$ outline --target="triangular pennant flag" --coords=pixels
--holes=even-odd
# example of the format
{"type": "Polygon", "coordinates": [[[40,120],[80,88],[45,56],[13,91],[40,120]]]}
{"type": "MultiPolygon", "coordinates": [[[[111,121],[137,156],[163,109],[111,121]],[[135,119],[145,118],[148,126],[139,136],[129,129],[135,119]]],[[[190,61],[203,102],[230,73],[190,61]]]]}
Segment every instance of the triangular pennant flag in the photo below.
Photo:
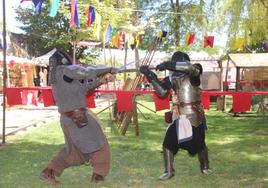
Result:
{"type": "Polygon", "coordinates": [[[187,34],[186,37],[186,45],[190,45],[193,44],[195,36],[194,34],[187,34]]]}
{"type": "Polygon", "coordinates": [[[114,27],[112,30],[112,37],[117,33],[118,29],[119,28],[114,27]]]}
{"type": "Polygon", "coordinates": [[[117,49],[123,49],[125,40],[125,33],[121,32],[119,32],[118,43],[117,47],[119,48],[117,49]]]}
{"type": "Polygon", "coordinates": [[[235,41],[235,48],[238,49],[243,50],[245,42],[245,39],[243,38],[236,38],[235,41]]]}
{"type": "Polygon", "coordinates": [[[137,34],[135,38],[136,45],[138,48],[139,44],[141,44],[143,39],[142,36],[143,35],[137,34]]]}
{"type": "Polygon", "coordinates": [[[50,17],[55,17],[57,13],[60,6],[60,0],[51,0],[51,4],[49,14],[50,17]]]}
{"type": "Polygon", "coordinates": [[[120,32],[116,32],[114,36],[112,38],[112,44],[114,47],[118,47],[119,33],[120,32]]]}
{"type": "Polygon", "coordinates": [[[207,36],[205,37],[204,38],[204,46],[205,48],[209,46],[212,47],[213,47],[214,43],[214,36],[207,36]]]}
{"type": "Polygon", "coordinates": [[[90,25],[93,24],[95,20],[95,11],[94,7],[90,5],[88,9],[88,23],[87,21],[88,27],[92,26],[90,25]]]}
{"type": "Polygon", "coordinates": [[[41,12],[42,8],[42,2],[43,4],[44,0],[33,0],[33,2],[35,6],[35,11],[39,13],[41,12]]]}
{"type": "Polygon", "coordinates": [[[105,35],[105,43],[110,42],[112,37],[112,26],[109,24],[108,24],[105,35]]]}
{"type": "Polygon", "coordinates": [[[80,24],[78,12],[78,0],[71,0],[71,14],[70,25],[72,26],[76,25],[74,26],[78,27],[80,26],[80,24]]]}

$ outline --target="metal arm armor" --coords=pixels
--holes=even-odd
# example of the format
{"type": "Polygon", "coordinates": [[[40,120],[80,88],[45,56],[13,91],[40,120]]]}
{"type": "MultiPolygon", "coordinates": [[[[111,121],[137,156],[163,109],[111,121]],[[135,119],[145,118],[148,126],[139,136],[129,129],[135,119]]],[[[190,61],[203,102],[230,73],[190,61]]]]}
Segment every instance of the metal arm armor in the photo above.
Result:
{"type": "Polygon", "coordinates": [[[199,69],[195,66],[189,63],[183,62],[175,62],[175,70],[173,71],[178,71],[183,72],[189,74],[189,76],[191,76],[195,77],[200,75],[201,73],[199,69]]]}
{"type": "Polygon", "coordinates": [[[144,66],[140,68],[141,73],[142,73],[146,76],[147,80],[151,83],[156,92],[158,96],[163,97],[165,97],[167,94],[169,89],[171,89],[171,84],[169,80],[170,79],[164,79],[162,82],[158,80],[157,75],[150,70],[149,69],[148,67],[144,66]]]}

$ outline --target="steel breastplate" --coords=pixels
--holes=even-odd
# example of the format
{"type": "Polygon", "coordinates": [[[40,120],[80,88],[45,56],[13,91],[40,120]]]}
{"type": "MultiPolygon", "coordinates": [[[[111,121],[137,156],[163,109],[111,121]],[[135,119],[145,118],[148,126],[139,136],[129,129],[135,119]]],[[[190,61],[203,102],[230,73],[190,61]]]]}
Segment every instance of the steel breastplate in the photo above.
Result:
{"type": "Polygon", "coordinates": [[[173,79],[172,84],[173,82],[173,87],[175,92],[176,98],[177,96],[180,112],[180,113],[186,115],[187,117],[190,121],[192,125],[193,126],[197,126],[201,124],[202,123],[203,115],[204,113],[203,108],[200,102],[200,88],[197,86],[193,86],[191,85],[189,76],[185,76],[173,79]]]}

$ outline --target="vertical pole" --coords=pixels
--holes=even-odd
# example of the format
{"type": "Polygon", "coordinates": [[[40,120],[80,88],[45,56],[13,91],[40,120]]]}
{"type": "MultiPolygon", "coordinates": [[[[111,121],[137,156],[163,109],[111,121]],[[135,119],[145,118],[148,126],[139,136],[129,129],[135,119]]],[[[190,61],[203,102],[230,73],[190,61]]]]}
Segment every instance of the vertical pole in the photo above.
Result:
{"type": "Polygon", "coordinates": [[[73,41],[73,64],[76,64],[76,54],[75,56],[76,48],[76,43],[77,42],[73,41]]]}
{"type": "MultiPolygon", "coordinates": [[[[126,70],[127,56],[127,49],[128,51],[127,47],[128,49],[127,44],[125,39],[124,44],[125,53],[124,60],[124,66],[126,70]]],[[[124,71],[124,75],[123,80],[124,78],[124,84],[126,81],[126,71],[124,71]]]]}
{"type": "MultiPolygon", "coordinates": [[[[139,52],[137,46],[136,46],[134,50],[135,50],[135,62],[136,60],[135,66],[136,70],[139,70],[140,66],[139,58],[140,60],[139,56],[139,52]]],[[[139,71],[136,71],[136,77],[140,75],[139,71]]]]}
{"type": "Polygon", "coordinates": [[[236,89],[234,90],[239,91],[241,89],[240,86],[239,82],[240,84],[240,67],[237,67],[236,72],[236,89]]]}
{"type": "Polygon", "coordinates": [[[3,32],[3,123],[2,140],[2,144],[5,144],[5,131],[6,113],[6,81],[7,74],[6,63],[6,19],[5,14],[6,16],[5,9],[5,0],[3,0],[3,32]]]}
{"type": "Polygon", "coordinates": [[[137,103],[135,100],[133,103],[133,122],[135,129],[135,135],[138,136],[139,136],[139,131],[138,118],[137,107],[137,103]]]}
{"type": "Polygon", "coordinates": [[[74,31],[75,35],[74,33],[73,47],[73,64],[76,64],[76,27],[74,28],[75,32],[74,31]]]}
{"type": "MultiPolygon", "coordinates": [[[[228,58],[226,67],[225,78],[225,85],[223,87],[223,91],[228,91],[228,84],[227,86],[228,74],[229,64],[230,58],[228,54],[227,53],[228,58]]],[[[223,105],[224,103],[223,107],[223,111],[225,111],[226,107],[226,97],[224,94],[223,101],[223,105]]]]}
{"type": "MultiPolygon", "coordinates": [[[[112,104],[111,106],[110,96],[108,96],[109,98],[108,98],[109,114],[109,119],[110,131],[112,131],[112,108],[111,110],[112,104]]],[[[103,38],[103,47],[102,45],[103,50],[104,60],[105,66],[108,66],[108,63],[106,57],[106,49],[105,44],[106,46],[105,39],[105,35],[103,38]]],[[[109,89],[109,83],[107,83],[106,89],[109,89]]]]}

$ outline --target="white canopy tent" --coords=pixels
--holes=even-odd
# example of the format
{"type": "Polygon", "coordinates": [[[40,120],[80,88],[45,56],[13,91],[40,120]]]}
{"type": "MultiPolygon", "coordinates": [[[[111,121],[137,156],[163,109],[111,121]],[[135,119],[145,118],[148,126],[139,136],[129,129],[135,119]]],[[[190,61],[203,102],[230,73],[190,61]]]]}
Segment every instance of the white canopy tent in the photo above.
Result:
{"type": "Polygon", "coordinates": [[[41,65],[47,65],[48,67],[49,63],[49,58],[55,53],[57,49],[55,47],[54,49],[43,55],[35,58],[32,60],[36,62],[36,64],[41,65]]]}

